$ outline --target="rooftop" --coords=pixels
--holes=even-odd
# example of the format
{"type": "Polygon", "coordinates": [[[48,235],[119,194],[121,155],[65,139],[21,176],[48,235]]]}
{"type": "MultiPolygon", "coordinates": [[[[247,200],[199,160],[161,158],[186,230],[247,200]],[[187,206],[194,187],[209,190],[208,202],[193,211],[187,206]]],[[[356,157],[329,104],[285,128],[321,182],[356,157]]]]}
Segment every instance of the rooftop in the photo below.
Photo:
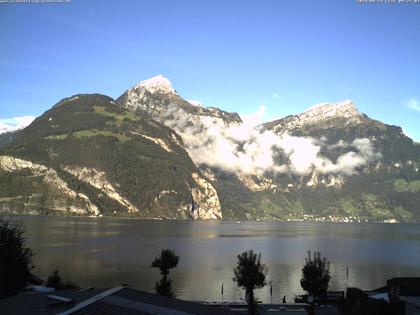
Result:
{"type": "Polygon", "coordinates": [[[53,314],[68,315],[72,314],[76,315],[88,314],[93,315],[97,314],[120,315],[147,315],[151,314],[174,315],[190,315],[194,314],[211,315],[211,314],[220,315],[236,314],[238,313],[223,308],[170,298],[160,296],[156,294],[148,293],[127,287],[121,286],[109,289],[91,290],[67,290],[45,293],[33,293],[23,294],[0,300],[0,310],[6,314],[10,315],[19,314],[32,314],[36,315],[53,314]]]}

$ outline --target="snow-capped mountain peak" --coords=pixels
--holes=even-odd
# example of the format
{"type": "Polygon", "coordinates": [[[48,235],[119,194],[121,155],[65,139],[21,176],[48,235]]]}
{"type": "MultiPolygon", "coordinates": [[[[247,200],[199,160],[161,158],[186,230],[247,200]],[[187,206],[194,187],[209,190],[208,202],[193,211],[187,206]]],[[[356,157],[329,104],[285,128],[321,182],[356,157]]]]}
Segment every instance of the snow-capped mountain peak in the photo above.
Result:
{"type": "Polygon", "coordinates": [[[313,106],[299,115],[301,119],[305,120],[306,119],[312,120],[317,119],[321,120],[330,118],[335,117],[351,118],[352,117],[359,116],[360,114],[353,102],[349,100],[345,100],[335,103],[324,103],[313,106]]]}
{"type": "Polygon", "coordinates": [[[152,93],[159,91],[159,92],[170,93],[174,93],[175,95],[176,91],[173,88],[171,83],[169,79],[168,79],[162,75],[159,75],[146,80],[144,80],[140,82],[134,86],[134,89],[139,90],[146,90],[152,93]]]}
{"type": "Polygon", "coordinates": [[[166,124],[172,128],[178,124],[184,128],[188,125],[194,125],[199,129],[206,125],[205,121],[210,120],[220,120],[222,125],[237,124],[242,122],[238,114],[225,112],[216,108],[207,108],[200,102],[196,100],[187,100],[183,98],[174,90],[170,81],[162,75],[159,75],[154,77],[140,82],[132,88],[128,90],[116,100],[120,106],[135,112],[141,111],[145,112],[155,120],[166,124]]]}
{"type": "Polygon", "coordinates": [[[297,115],[293,115],[265,124],[266,127],[275,131],[276,132],[289,132],[294,129],[301,128],[305,126],[321,124],[325,127],[335,124],[336,119],[344,120],[345,125],[353,124],[357,124],[363,121],[364,114],[360,113],[352,101],[348,100],[344,100],[336,103],[323,103],[314,105],[305,111],[297,115]]]}

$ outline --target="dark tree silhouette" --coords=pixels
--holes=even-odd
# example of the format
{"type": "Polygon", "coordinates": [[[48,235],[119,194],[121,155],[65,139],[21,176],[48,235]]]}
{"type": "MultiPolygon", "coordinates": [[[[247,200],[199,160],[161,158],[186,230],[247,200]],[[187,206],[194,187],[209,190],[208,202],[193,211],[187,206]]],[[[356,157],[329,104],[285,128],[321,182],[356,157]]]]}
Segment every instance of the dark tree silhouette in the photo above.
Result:
{"type": "Polygon", "coordinates": [[[172,280],[165,278],[167,277],[162,277],[162,279],[155,284],[155,289],[158,294],[163,296],[172,297],[174,296],[174,293],[172,289],[172,280]]]}
{"type": "Polygon", "coordinates": [[[302,278],[300,282],[303,289],[309,293],[315,296],[325,296],[328,289],[328,285],[331,277],[329,273],[329,263],[325,257],[321,257],[321,252],[317,251],[313,253],[313,257],[311,257],[311,253],[312,252],[308,251],[308,256],[305,260],[305,264],[302,270],[302,278]]]}
{"type": "Polygon", "coordinates": [[[159,269],[162,276],[162,279],[155,284],[155,289],[157,293],[164,296],[173,297],[174,295],[172,288],[172,281],[166,278],[169,274],[169,270],[176,267],[179,261],[179,256],[177,256],[173,250],[166,249],[161,251],[161,254],[157,257],[155,259],[152,263],[151,267],[159,269]]]}
{"type": "Polygon", "coordinates": [[[253,315],[257,313],[257,304],[255,300],[254,293],[254,289],[263,287],[267,284],[266,280],[266,276],[267,270],[264,264],[261,263],[261,254],[254,254],[253,250],[249,250],[237,256],[238,260],[237,265],[234,269],[234,276],[233,281],[237,283],[238,286],[245,289],[245,298],[248,305],[249,314],[253,315]]]}
{"type": "Polygon", "coordinates": [[[59,287],[62,280],[58,272],[58,270],[54,270],[54,271],[48,278],[46,284],[47,287],[56,288],[58,288],[59,287]]]}
{"type": "Polygon", "coordinates": [[[24,230],[21,224],[0,217],[0,297],[3,297],[16,294],[22,290],[27,284],[31,277],[31,271],[34,267],[33,258],[34,258],[34,254],[32,250],[26,246],[26,239],[24,235],[24,230]]]}
{"type": "Polygon", "coordinates": [[[58,270],[54,270],[54,271],[48,278],[46,284],[47,287],[51,287],[59,290],[62,289],[69,289],[78,288],[78,286],[74,283],[70,281],[63,281],[60,275],[59,274],[58,270]]]}

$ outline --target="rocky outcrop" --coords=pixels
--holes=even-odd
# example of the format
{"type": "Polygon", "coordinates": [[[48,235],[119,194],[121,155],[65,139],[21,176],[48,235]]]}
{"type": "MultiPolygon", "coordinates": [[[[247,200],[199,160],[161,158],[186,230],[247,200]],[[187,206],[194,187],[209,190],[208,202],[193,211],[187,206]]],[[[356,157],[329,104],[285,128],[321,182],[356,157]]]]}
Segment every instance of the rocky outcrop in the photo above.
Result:
{"type": "Polygon", "coordinates": [[[106,173],[95,169],[91,169],[84,167],[77,166],[75,167],[67,166],[63,169],[71,174],[81,181],[89,184],[96,188],[97,188],[109,198],[116,201],[126,208],[129,213],[134,213],[139,211],[131,202],[122,196],[106,178],[106,173]]]}
{"type": "MultiPolygon", "coordinates": [[[[117,99],[117,104],[121,107],[135,113],[152,118],[153,120],[170,128],[175,132],[171,135],[172,141],[181,146],[188,152],[189,156],[197,167],[201,167],[206,158],[200,149],[205,145],[210,145],[214,140],[214,136],[219,133],[217,129],[222,129],[241,126],[242,121],[237,113],[230,113],[214,107],[206,107],[197,101],[188,101],[182,98],[174,88],[169,80],[161,75],[140,82],[128,90],[117,99]]],[[[169,152],[172,148],[165,139],[160,139],[147,137],[143,137],[159,145],[165,150],[169,152]]],[[[211,174],[203,174],[206,176],[211,174]]]]}
{"type": "Polygon", "coordinates": [[[278,132],[284,133],[293,131],[297,129],[315,125],[322,124],[322,127],[327,128],[331,126],[331,122],[335,123],[338,119],[344,121],[344,125],[348,125],[361,123],[366,117],[361,113],[360,113],[352,101],[343,101],[342,102],[331,104],[328,103],[316,105],[297,115],[293,115],[271,122],[264,124],[265,128],[269,129],[277,133],[278,132]]]}
{"type": "Polygon", "coordinates": [[[272,179],[262,176],[255,176],[243,175],[239,174],[237,177],[244,185],[246,187],[250,190],[254,192],[256,192],[268,190],[274,190],[279,186],[275,184],[274,184],[272,179]]]}
{"type": "Polygon", "coordinates": [[[55,170],[46,166],[29,161],[9,156],[0,156],[0,174],[3,173],[1,184],[0,197],[0,209],[3,211],[31,212],[40,213],[51,211],[57,211],[76,214],[93,215],[98,215],[100,210],[91,202],[87,196],[70,188],[67,183],[60,178],[55,170]],[[5,176],[6,173],[12,176],[5,176]]]}
{"type": "Polygon", "coordinates": [[[192,177],[198,187],[191,189],[192,201],[192,206],[191,213],[194,219],[221,219],[222,217],[221,207],[217,192],[210,182],[203,177],[197,173],[192,173],[192,177]]]}
{"type": "Polygon", "coordinates": [[[120,106],[133,112],[140,112],[148,115],[155,120],[160,122],[171,128],[180,134],[187,128],[199,131],[209,125],[208,120],[212,120],[212,124],[216,123],[227,126],[239,124],[243,122],[237,113],[229,113],[214,107],[197,106],[196,102],[187,101],[180,96],[173,88],[170,81],[161,75],[142,81],[131,88],[118,98],[117,102],[120,106]]]}

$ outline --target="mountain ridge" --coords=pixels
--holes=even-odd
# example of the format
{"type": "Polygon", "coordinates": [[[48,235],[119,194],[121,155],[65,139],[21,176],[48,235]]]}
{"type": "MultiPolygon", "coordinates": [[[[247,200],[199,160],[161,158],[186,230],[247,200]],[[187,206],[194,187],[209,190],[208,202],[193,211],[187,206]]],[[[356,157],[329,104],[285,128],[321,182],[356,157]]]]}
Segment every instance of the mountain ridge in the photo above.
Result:
{"type": "MultiPolygon", "coordinates": [[[[6,160],[13,158],[43,165],[54,170],[75,194],[82,193],[98,210],[95,215],[126,215],[147,218],[204,219],[333,220],[346,221],[411,222],[420,220],[420,146],[404,134],[400,127],[384,124],[361,113],[351,101],[318,104],[297,115],[291,115],[256,126],[250,126],[235,113],[229,113],[217,108],[200,106],[181,97],[168,79],[162,75],[139,82],[115,100],[107,96],[96,94],[78,94],[61,100],[25,129],[7,139],[0,153],[6,160]],[[122,177],[116,171],[123,163],[127,169],[122,177]],[[70,154],[70,148],[77,148],[77,154],[70,154]],[[104,195],[102,201],[94,196],[104,195]],[[139,185],[140,180],[150,183],[139,185]]],[[[33,182],[34,171],[21,169],[12,170],[0,167],[0,188],[8,183],[13,187],[27,186],[26,203],[50,203],[54,194],[60,194],[48,185],[48,180],[33,182]],[[35,198],[41,186],[50,191],[44,199],[35,198]]],[[[9,188],[5,194],[0,191],[0,209],[19,209],[9,201],[15,197],[9,188]]],[[[61,194],[60,200],[73,206],[72,201],[61,194]]],[[[36,210],[36,205],[26,207],[36,210]]],[[[25,205],[25,201],[20,201],[19,206],[25,205]]]]}
{"type": "MultiPolygon", "coordinates": [[[[93,214],[133,216],[142,218],[154,218],[159,217],[185,219],[191,218],[216,219],[221,217],[221,213],[217,193],[212,186],[201,174],[182,147],[180,138],[170,129],[157,123],[118,108],[112,98],[98,94],[79,94],[62,100],[34,121],[31,125],[20,132],[14,141],[0,152],[5,159],[15,158],[27,165],[35,164],[53,170],[71,192],[62,196],[62,202],[68,205],[69,210],[63,213],[93,213],[85,208],[73,209],[72,197],[84,195],[98,210],[93,214]]],[[[29,191],[21,203],[22,196],[18,195],[22,186],[37,187],[42,184],[53,195],[61,192],[48,184],[52,181],[47,172],[40,182],[33,182],[34,172],[28,167],[16,168],[17,172],[24,172],[24,175],[14,174],[16,170],[4,167],[0,170],[3,181],[0,186],[3,194],[0,204],[3,209],[24,209],[41,213],[50,213],[52,198],[45,198],[37,205],[32,204],[33,194],[29,191]],[[7,186],[15,187],[16,191],[3,188],[7,186]]]]}

